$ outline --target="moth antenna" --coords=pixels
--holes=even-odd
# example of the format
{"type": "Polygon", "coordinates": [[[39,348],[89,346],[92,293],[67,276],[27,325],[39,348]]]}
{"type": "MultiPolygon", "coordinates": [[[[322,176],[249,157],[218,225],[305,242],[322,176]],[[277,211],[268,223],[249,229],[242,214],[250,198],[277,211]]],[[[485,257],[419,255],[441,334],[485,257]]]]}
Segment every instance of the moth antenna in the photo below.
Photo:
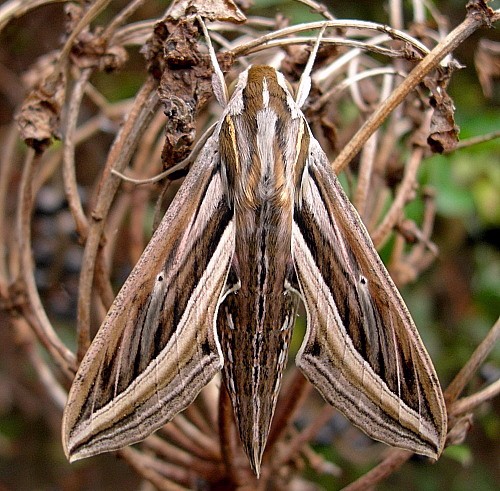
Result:
{"type": "Polygon", "coordinates": [[[202,28],[207,45],[210,58],[214,71],[212,78],[212,83],[214,94],[217,100],[222,107],[226,107],[229,99],[227,88],[224,77],[216,56],[207,27],[200,15],[195,15],[202,28]]]}
{"type": "Polygon", "coordinates": [[[299,107],[302,107],[306,100],[309,94],[311,87],[311,76],[310,76],[313,66],[320,44],[323,35],[326,28],[326,26],[323,26],[320,31],[311,52],[303,73],[300,79],[299,86],[297,93],[296,102],[299,107]]]}

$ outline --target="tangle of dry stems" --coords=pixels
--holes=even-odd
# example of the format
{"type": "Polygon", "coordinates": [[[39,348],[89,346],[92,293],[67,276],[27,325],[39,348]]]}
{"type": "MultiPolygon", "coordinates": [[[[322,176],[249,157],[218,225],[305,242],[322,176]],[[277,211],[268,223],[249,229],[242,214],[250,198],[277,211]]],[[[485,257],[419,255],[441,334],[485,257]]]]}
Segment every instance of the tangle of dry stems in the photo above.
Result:
{"type": "MultiPolygon", "coordinates": [[[[114,233],[119,229],[130,246],[121,261],[133,265],[144,247],[143,227],[152,197],[159,193],[154,184],[138,188],[121,179],[123,172],[142,179],[156,175],[161,159],[168,165],[182,160],[171,155],[188,155],[196,131],[213,118],[214,107],[205,104],[211,90],[209,60],[199,42],[194,17],[178,14],[189,5],[202,8],[197,2],[175,2],[161,19],[129,23],[130,16],[145,2],[135,0],[100,28],[89,28],[109,1],[95,1],[87,9],[68,4],[66,40],[60,50],[31,69],[32,89],[16,121],[3,134],[3,151],[0,172],[0,277],[1,306],[49,398],[62,410],[67,389],[91,338],[91,329],[98,325],[113,300],[112,259],[125,240],[114,233]],[[70,350],[55,328],[41,298],[32,256],[35,213],[38,192],[50,182],[57,182],[60,167],[65,200],[83,251],[78,273],[77,351],[70,350]],[[133,45],[143,46],[150,69],[134,99],[111,103],[92,85],[92,75],[101,70],[113,72],[126,62],[126,50],[133,45]],[[92,199],[85,199],[80,181],[82,161],[80,149],[101,136],[108,127],[115,133],[102,169],[88,189],[92,199]],[[19,129],[30,149],[21,151],[18,145],[19,129]],[[172,141],[162,151],[165,123],[172,141]],[[44,347],[49,357],[41,357],[36,348],[38,342],[44,347]],[[62,135],[62,146],[51,145],[57,136],[62,135]],[[19,185],[14,185],[19,165],[22,170],[19,185]],[[16,206],[12,201],[14,187],[18,197],[16,206]],[[164,119],[163,110],[172,118],[164,119]]],[[[464,21],[447,35],[437,32],[418,38],[403,29],[401,2],[393,2],[388,25],[337,19],[320,3],[301,0],[327,20],[287,27],[282,19],[246,18],[235,4],[210,0],[204,8],[210,10],[212,38],[224,48],[219,61],[231,80],[247,59],[278,64],[290,80],[297,80],[308,54],[302,47],[316,38],[296,36],[301,32],[327,26],[314,77],[315,87],[305,112],[324,148],[329,151],[336,172],[345,171],[354,202],[371,233],[376,246],[380,248],[395,231],[396,239],[389,265],[392,276],[400,287],[418,277],[435,259],[437,251],[431,240],[435,211],[433,192],[418,193],[416,176],[422,162],[430,153],[427,135],[432,132],[444,151],[451,152],[456,144],[456,129],[446,96],[448,78],[457,66],[448,55],[478,29],[496,23],[500,15],[480,0],[470,1],[464,21]],[[405,205],[422,196],[425,212],[419,225],[405,218],[405,205]],[[334,108],[347,102],[359,112],[354,125],[342,125],[334,108]],[[428,103],[425,88],[432,94],[433,108],[428,103]],[[231,30],[231,41],[223,35],[231,30]]],[[[293,480],[306,461],[318,472],[338,473],[338,469],[313,452],[309,445],[331,417],[334,410],[327,405],[299,431],[292,426],[306,406],[310,387],[296,370],[289,375],[278,404],[270,437],[261,479],[257,484],[249,473],[235,433],[227,394],[214,383],[201,393],[198,402],[138,448],[126,448],[117,453],[141,476],[160,489],[188,489],[200,478],[215,490],[223,482],[229,488],[283,486],[293,480]]],[[[466,398],[458,398],[500,336],[498,321],[445,392],[451,426],[449,445],[461,440],[467,431],[453,433],[478,405],[500,393],[498,381],[466,398]]],[[[411,453],[392,449],[380,464],[345,489],[365,489],[386,478],[407,461],[411,453]]],[[[0,30],[13,18],[28,15],[32,9],[50,1],[7,2],[0,9],[0,30]]],[[[192,161],[188,158],[165,174],[177,172],[192,161]]],[[[422,22],[423,3],[413,19],[422,22]]],[[[167,186],[166,199],[172,194],[167,186]]]]}

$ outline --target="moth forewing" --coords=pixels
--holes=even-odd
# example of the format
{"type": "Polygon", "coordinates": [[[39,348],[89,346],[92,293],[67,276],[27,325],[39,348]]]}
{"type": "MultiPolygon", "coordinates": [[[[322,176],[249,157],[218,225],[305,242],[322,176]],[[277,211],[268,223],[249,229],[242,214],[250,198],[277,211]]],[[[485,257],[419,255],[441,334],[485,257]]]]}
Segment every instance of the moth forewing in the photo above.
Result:
{"type": "Polygon", "coordinates": [[[190,404],[204,385],[220,370],[223,360],[215,329],[215,319],[234,248],[234,225],[231,211],[224,196],[217,149],[218,134],[209,139],[136,266],[120,291],[81,364],[70,391],[63,419],[63,441],[66,454],[71,461],[120,448],[143,439],[190,404]]]}
{"type": "Polygon", "coordinates": [[[336,407],[372,438],[437,459],[443,448],[446,434],[446,410],[439,382],[432,364],[404,302],[379,257],[359,216],[345,195],[319,143],[311,137],[307,177],[308,181],[301,193],[302,201],[295,207],[292,250],[301,292],[307,313],[307,333],[296,360],[298,366],[328,402],[336,407]]]}

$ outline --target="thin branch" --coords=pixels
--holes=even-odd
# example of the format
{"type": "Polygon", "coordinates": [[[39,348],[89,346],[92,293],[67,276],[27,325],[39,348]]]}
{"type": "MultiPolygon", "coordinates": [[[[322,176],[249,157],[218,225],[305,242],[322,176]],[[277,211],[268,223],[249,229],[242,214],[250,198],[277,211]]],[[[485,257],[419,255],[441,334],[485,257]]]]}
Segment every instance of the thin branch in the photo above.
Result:
{"type": "Polygon", "coordinates": [[[451,149],[444,153],[453,153],[454,151],[470,147],[479,144],[487,142],[495,139],[500,138],[500,129],[486,134],[473,137],[459,141],[457,145],[454,149],[451,149]]]}
{"type": "Polygon", "coordinates": [[[276,471],[279,467],[288,462],[301,452],[302,448],[310,442],[332,417],[333,414],[336,410],[332,406],[325,404],[320,412],[308,426],[299,432],[284,446],[284,450],[272,461],[271,465],[276,471]]]}
{"type": "Polygon", "coordinates": [[[408,197],[414,190],[416,183],[416,175],[424,154],[424,149],[421,147],[414,148],[405,170],[404,178],[399,188],[396,196],[390,208],[381,224],[377,228],[372,235],[373,242],[376,248],[380,248],[402,216],[404,207],[408,201],[408,197]]]}
{"type": "Polygon", "coordinates": [[[27,301],[22,303],[21,307],[22,313],[31,325],[41,342],[53,357],[55,362],[68,377],[75,366],[75,359],[73,354],[64,344],[54,330],[41,301],[35,280],[31,244],[31,219],[34,202],[32,190],[33,177],[37,169],[39,158],[32,149],[29,149],[26,156],[19,193],[16,234],[18,246],[20,251],[20,272],[27,301]]]}
{"type": "Polygon", "coordinates": [[[371,488],[376,484],[384,480],[398,469],[411,458],[413,454],[405,450],[392,448],[394,449],[389,450],[387,457],[375,467],[355,481],[343,488],[343,491],[364,491],[371,488]]]}
{"type": "Polygon", "coordinates": [[[370,137],[388,116],[423,79],[426,75],[436,68],[447,55],[453,51],[478,29],[491,23],[493,16],[489,17],[483,12],[479,12],[476,16],[469,12],[465,20],[438,44],[432,50],[422,61],[418,63],[408,76],[375,111],[343,149],[332,164],[336,174],[340,173],[355,157],[370,137]]]}
{"type": "Polygon", "coordinates": [[[296,0],[301,3],[302,3],[310,8],[314,12],[325,17],[326,19],[331,20],[335,20],[334,16],[330,13],[328,9],[324,4],[317,2],[313,0],[296,0]]]}
{"type": "Polygon", "coordinates": [[[23,16],[29,11],[50,3],[56,3],[65,2],[68,0],[12,0],[4,3],[0,8],[0,31],[12,20],[23,16]]]}
{"type": "Polygon", "coordinates": [[[487,335],[476,349],[469,359],[446,389],[444,393],[445,400],[448,407],[452,407],[452,403],[454,403],[489,354],[500,337],[500,317],[490,330],[487,335]]]}
{"type": "Polygon", "coordinates": [[[347,20],[335,20],[333,21],[324,21],[301,24],[296,25],[278,30],[238,46],[232,50],[232,54],[236,57],[243,56],[251,53],[254,49],[265,45],[269,42],[275,39],[281,38],[301,32],[318,29],[327,28],[331,28],[361,30],[368,30],[380,32],[387,34],[391,39],[400,40],[409,43],[418,52],[424,55],[429,52],[428,48],[419,41],[406,33],[390,27],[389,26],[367,21],[347,20]]]}
{"type": "Polygon", "coordinates": [[[158,455],[163,457],[166,461],[179,467],[184,468],[197,475],[207,478],[213,475],[222,468],[222,463],[215,463],[202,457],[195,456],[189,449],[185,450],[155,435],[150,435],[143,443],[144,446],[153,451],[158,455]]]}
{"type": "Polygon", "coordinates": [[[160,429],[159,433],[170,441],[199,457],[206,460],[217,461],[221,461],[221,456],[217,440],[203,433],[197,429],[187,428],[186,425],[195,426],[187,422],[183,414],[179,414],[170,424],[165,425],[160,429]]]}
{"type": "Polygon", "coordinates": [[[48,365],[45,359],[41,356],[37,347],[34,343],[35,336],[33,331],[24,318],[18,317],[14,317],[10,319],[16,334],[17,342],[21,345],[35,371],[36,374],[46,393],[52,401],[57,409],[62,413],[67,400],[67,394],[55,377],[53,371],[48,365]]]}
{"type": "Polygon", "coordinates": [[[132,0],[129,4],[125,6],[119,14],[111,21],[109,23],[106,28],[102,34],[102,38],[109,41],[112,37],[120,25],[121,25],[140,7],[148,0],[132,0]]]}
{"type": "Polygon", "coordinates": [[[85,92],[86,85],[92,73],[92,69],[86,69],[81,72],[79,77],[75,84],[70,98],[66,126],[65,137],[63,143],[63,174],[65,194],[68,201],[69,207],[74,219],[77,232],[82,239],[85,239],[88,231],[88,221],[81,202],[76,180],[75,157],[75,136],[78,117],[82,99],[85,92]]]}
{"type": "MultiPolygon", "coordinates": [[[[155,468],[155,459],[140,452],[134,449],[127,447],[117,452],[119,456],[125,460],[129,466],[135,470],[140,475],[149,481],[158,489],[164,491],[189,491],[189,489],[180,485],[176,482],[161,475],[155,468]]],[[[175,467],[173,466],[172,470],[175,471],[175,467]]],[[[185,476],[186,472],[183,473],[185,476]]]]}
{"type": "MultiPolygon", "coordinates": [[[[6,136],[2,143],[2,153],[0,157],[0,210],[7,210],[8,196],[11,184],[11,175],[14,171],[13,166],[16,145],[19,137],[19,133],[17,128],[17,124],[13,123],[9,128],[6,136]]],[[[6,221],[7,213],[3,212],[0,215],[0,282],[6,285],[11,279],[16,277],[19,271],[9,271],[7,263],[7,255],[8,247],[6,243],[10,236],[8,232],[10,225],[6,221]]]]}
{"type": "Polygon", "coordinates": [[[462,398],[453,403],[450,409],[450,416],[458,416],[474,410],[481,404],[495,397],[500,394],[500,379],[497,380],[481,390],[470,396],[462,398]]]}

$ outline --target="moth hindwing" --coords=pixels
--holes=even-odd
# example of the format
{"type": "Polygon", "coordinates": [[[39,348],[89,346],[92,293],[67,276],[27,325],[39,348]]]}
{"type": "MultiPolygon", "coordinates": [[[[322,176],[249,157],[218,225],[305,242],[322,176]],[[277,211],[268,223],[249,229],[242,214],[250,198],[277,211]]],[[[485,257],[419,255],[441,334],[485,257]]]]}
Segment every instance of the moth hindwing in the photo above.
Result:
{"type": "Polygon", "coordinates": [[[326,400],[374,439],[436,458],[442,450],[446,433],[445,406],[436,373],[405,305],[374,248],[366,230],[331,169],[328,160],[310,130],[281,73],[268,66],[251,66],[240,75],[235,89],[212,135],[207,141],[145,251],[116,298],[79,369],[70,392],[63,420],[63,440],[66,453],[71,461],[120,448],[142,440],[188,406],[204,386],[220,369],[232,402],[239,435],[254,472],[258,474],[277,399],[299,299],[306,305],[307,331],[295,363],[326,400]]]}

